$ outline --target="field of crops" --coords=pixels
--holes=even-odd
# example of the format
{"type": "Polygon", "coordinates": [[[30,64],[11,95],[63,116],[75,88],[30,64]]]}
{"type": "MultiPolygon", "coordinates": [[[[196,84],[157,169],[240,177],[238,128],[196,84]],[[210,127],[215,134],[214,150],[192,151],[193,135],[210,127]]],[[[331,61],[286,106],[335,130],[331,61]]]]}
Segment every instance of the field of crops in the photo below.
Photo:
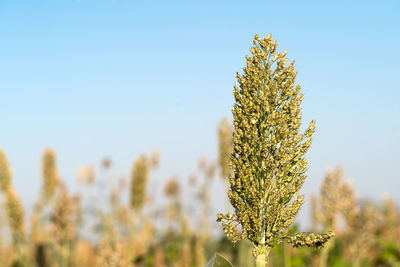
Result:
{"type": "MultiPolygon", "coordinates": [[[[232,91],[231,117],[223,117],[214,131],[219,150],[213,158],[199,157],[190,177],[173,176],[158,173],[164,164],[163,150],[136,154],[126,177],[114,173],[118,160],[107,156],[95,165],[83,165],[77,172],[76,188],[70,189],[74,178],[62,173],[62,150],[44,146],[40,160],[40,190],[32,203],[22,205],[27,198],[24,193],[34,191],[29,175],[19,173],[15,163],[19,153],[32,153],[39,149],[24,142],[31,130],[34,142],[41,143],[52,137],[50,144],[77,142],[74,152],[91,142],[91,137],[101,141],[91,143],[96,149],[104,139],[118,139],[123,132],[137,143],[146,139],[149,131],[176,150],[176,144],[171,141],[195,133],[197,137],[187,138],[183,146],[196,142],[198,148],[211,140],[198,140],[207,127],[192,129],[200,120],[207,121],[223,101],[218,94],[208,96],[207,102],[201,99],[227,80],[217,81],[215,70],[205,71],[209,66],[224,69],[232,54],[218,58],[219,48],[204,47],[213,41],[203,40],[210,30],[197,33],[198,22],[184,29],[182,20],[169,28],[182,28],[184,33],[168,38],[159,33],[167,29],[160,26],[173,20],[173,8],[165,7],[168,19],[155,28],[158,31],[143,30],[137,25],[151,24],[158,16],[151,7],[149,24],[141,16],[140,6],[131,9],[141,18],[123,31],[125,24],[134,16],[124,6],[132,3],[116,3],[114,18],[108,18],[109,5],[101,13],[99,25],[105,21],[112,23],[123,13],[126,17],[115,27],[98,25],[95,22],[95,29],[71,34],[83,40],[96,31],[109,30],[109,34],[77,46],[68,37],[59,38],[72,47],[73,60],[52,42],[57,43],[58,35],[42,48],[56,53],[43,58],[44,65],[57,69],[59,55],[65,56],[63,65],[67,67],[57,74],[33,74],[42,59],[36,61],[28,72],[39,88],[53,75],[47,91],[35,101],[20,96],[12,88],[19,82],[9,81],[9,93],[16,103],[0,99],[9,113],[0,119],[5,135],[0,137],[0,267],[327,267],[400,266],[400,211],[396,199],[371,188],[380,183],[379,179],[399,184],[393,179],[398,160],[398,98],[387,93],[365,93],[360,89],[333,94],[331,88],[344,86],[361,88],[370,82],[355,77],[357,69],[373,56],[372,49],[364,51],[368,58],[355,53],[336,66],[325,59],[325,53],[333,62],[340,53],[347,52],[346,42],[338,42],[330,48],[318,48],[320,42],[341,39],[329,34],[326,40],[317,38],[321,32],[329,32],[323,27],[308,41],[308,32],[295,29],[293,39],[282,39],[303,54],[302,48],[314,46],[301,60],[311,59],[299,67],[302,76],[310,65],[315,73],[305,75],[303,82],[314,87],[334,86],[305,92],[297,82],[297,64],[270,34],[265,36],[254,35],[244,67],[236,73],[236,81],[232,91]],[[366,178],[364,188],[382,196],[381,200],[362,198],[346,174],[348,166],[333,166],[320,178],[319,193],[301,195],[310,170],[308,154],[318,122],[308,119],[313,113],[303,113],[303,98],[311,100],[313,91],[321,94],[308,103],[326,117],[324,138],[329,139],[331,151],[327,144],[320,145],[319,157],[334,152],[358,163],[357,170],[381,172],[373,183],[366,178]],[[309,225],[300,225],[296,219],[302,207],[309,207],[309,225]],[[168,124],[179,117],[195,123],[176,129],[168,124]],[[122,89],[114,104],[109,98],[126,82],[135,89],[122,89]],[[190,86],[201,80],[212,89],[202,91],[190,86]],[[92,49],[91,45],[111,40],[119,35],[123,39],[92,49]],[[64,101],[71,88],[83,83],[77,94],[64,101]],[[64,77],[69,83],[69,71],[78,77],[71,85],[57,80],[64,77]],[[141,44],[131,53],[127,36],[135,36],[130,43],[141,44]],[[67,108],[51,118],[58,105],[64,103],[67,108]],[[342,149],[356,139],[352,154],[342,149]],[[84,138],[76,141],[81,128],[89,129],[84,138]],[[114,80],[100,77],[115,69],[114,80]],[[95,88],[86,95],[87,103],[82,92],[84,87],[95,88]],[[197,32],[189,43],[185,38],[188,32],[197,32]],[[343,127],[342,137],[330,130],[343,127]],[[18,192],[18,182],[24,181],[24,192],[18,192]],[[370,155],[359,161],[353,159],[366,152],[370,155]],[[68,93],[57,92],[53,87],[67,88],[68,93]],[[87,67],[80,58],[90,54],[87,67]],[[94,68],[94,72],[85,75],[78,72],[94,68]],[[95,87],[104,85],[96,99],[95,87]],[[135,40],[137,32],[149,34],[135,40]],[[190,63],[195,71],[185,73],[190,63]],[[102,58],[103,52],[109,49],[112,53],[102,58]],[[341,71],[343,78],[329,72],[341,71]],[[350,118],[357,110],[362,116],[350,118]],[[126,46],[129,52],[116,53],[126,46]],[[169,38],[178,40],[168,46],[169,38]],[[55,129],[66,121],[64,129],[55,129]],[[151,124],[151,130],[139,132],[151,124]],[[177,137],[176,132],[185,130],[185,133],[177,137]],[[170,87],[154,89],[168,83],[170,87]],[[118,125],[129,125],[124,131],[118,125]],[[191,109],[199,113],[185,114],[191,109]],[[75,124],[75,118],[85,118],[75,124]],[[176,108],[169,114],[167,108],[176,108]],[[63,134],[64,139],[53,138],[63,134]],[[318,66],[326,60],[325,67],[318,66]],[[87,113],[79,111],[93,109],[87,113]]],[[[301,22],[286,19],[291,13],[281,12],[283,8],[269,8],[260,15],[248,15],[247,19],[275,16],[268,25],[277,22],[290,28],[301,22]]],[[[383,92],[384,82],[399,84],[389,76],[391,70],[384,69],[385,48],[379,58],[364,65],[380,66],[383,77],[371,81],[383,92]]],[[[240,16],[235,15],[232,32],[241,31],[240,16]]],[[[224,49],[236,49],[226,40],[228,33],[220,40],[224,49]]],[[[25,53],[24,64],[15,64],[17,71],[36,53],[25,53]]],[[[225,31],[226,20],[217,11],[214,19],[219,19],[225,31]]],[[[35,90],[29,91],[29,82],[19,85],[35,98],[35,90]]],[[[23,155],[21,162],[32,164],[36,159],[23,155]]],[[[27,36],[42,35],[46,38],[52,34],[32,31],[27,36]]],[[[350,39],[359,33],[358,29],[343,36],[350,39]]],[[[208,20],[208,6],[203,24],[215,25],[208,20]]],[[[181,12],[189,22],[192,13],[181,12]]],[[[369,37],[359,43],[367,43],[378,37],[369,37]]],[[[319,26],[313,18],[308,28],[319,26]]],[[[247,14],[259,9],[250,5],[247,14]]],[[[12,55],[8,64],[12,68],[15,61],[12,55]]],[[[80,17],[89,17],[79,8],[80,17]]],[[[40,50],[43,46],[35,43],[32,46],[40,50]]],[[[181,169],[186,163],[176,163],[181,169]]],[[[190,6],[197,15],[197,7],[190,6]]],[[[119,149],[127,143],[119,143],[119,149]]]]}
{"type": "MultiPolygon", "coordinates": [[[[247,241],[241,241],[234,245],[227,239],[221,236],[212,236],[212,229],[209,230],[210,220],[215,220],[215,214],[207,214],[209,202],[207,193],[211,179],[223,178],[224,165],[208,163],[204,158],[199,160],[198,176],[187,180],[187,185],[181,185],[177,179],[170,179],[163,187],[164,194],[169,199],[167,205],[161,209],[152,203],[153,196],[146,194],[147,179],[151,179],[152,169],[157,168],[160,159],[157,150],[151,155],[139,157],[134,163],[129,181],[121,180],[118,187],[109,189],[108,198],[103,201],[97,197],[96,201],[90,198],[91,190],[96,187],[97,182],[91,165],[79,171],[79,177],[83,191],[88,192],[89,196],[74,194],[68,191],[59,177],[55,152],[48,148],[43,154],[42,162],[43,186],[40,200],[38,199],[32,212],[26,212],[20,203],[18,193],[13,190],[10,170],[12,163],[8,163],[4,151],[0,151],[0,170],[3,205],[1,225],[6,235],[2,237],[1,245],[0,266],[204,266],[215,252],[222,254],[236,266],[255,266],[252,253],[252,244],[247,241]],[[182,188],[186,188],[194,193],[190,202],[196,204],[201,216],[194,216],[187,211],[188,201],[181,198],[182,188]],[[129,201],[121,201],[120,196],[130,195],[129,201]]],[[[381,203],[363,202],[359,201],[350,183],[343,180],[343,169],[339,166],[336,170],[327,172],[321,187],[320,195],[312,197],[312,231],[321,232],[331,230],[335,232],[335,237],[321,249],[307,248],[294,248],[284,243],[273,248],[270,254],[269,266],[398,266],[400,261],[400,229],[399,224],[400,214],[389,197],[381,203]]],[[[113,165],[109,159],[102,161],[102,168],[105,173],[113,165]]],[[[226,120],[222,120],[220,129],[226,128],[226,120]]],[[[296,231],[295,223],[289,230],[296,231]]],[[[220,137],[224,136],[224,131],[220,131],[220,137]]]]}

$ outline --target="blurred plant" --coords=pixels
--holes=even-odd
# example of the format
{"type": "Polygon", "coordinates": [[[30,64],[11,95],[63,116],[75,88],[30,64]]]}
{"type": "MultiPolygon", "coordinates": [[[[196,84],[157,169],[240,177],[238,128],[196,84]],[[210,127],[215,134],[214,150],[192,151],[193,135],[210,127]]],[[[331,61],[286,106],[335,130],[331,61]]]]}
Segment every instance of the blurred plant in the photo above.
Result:
{"type": "Polygon", "coordinates": [[[235,103],[233,111],[234,123],[233,146],[233,153],[231,157],[231,166],[233,173],[230,177],[231,188],[228,194],[236,214],[218,215],[218,220],[223,222],[223,228],[226,235],[233,238],[233,242],[246,238],[252,242],[257,267],[266,266],[268,255],[272,247],[284,240],[295,247],[301,246],[319,247],[332,237],[332,233],[325,234],[305,233],[289,234],[288,230],[303,202],[303,196],[299,196],[293,201],[304,181],[307,162],[304,155],[310,146],[315,122],[311,122],[304,134],[299,134],[301,119],[300,106],[303,96],[300,92],[300,86],[295,85],[296,72],[294,68],[294,60],[287,66],[286,52],[276,53],[277,42],[269,35],[263,39],[256,35],[251,49],[252,57],[246,56],[247,64],[243,75],[237,74],[239,86],[234,88],[235,103]],[[237,228],[238,224],[241,228],[241,233],[237,228]]]}
{"type": "Polygon", "coordinates": [[[96,266],[96,261],[95,250],[93,246],[90,242],[83,240],[79,240],[76,245],[75,248],[72,260],[72,265],[70,266],[80,266],[91,267],[98,266],[97,264],[96,266]]]}
{"type": "Polygon", "coordinates": [[[6,156],[4,151],[0,148],[0,189],[2,192],[6,192],[11,182],[11,171],[8,164],[6,156]]]}
{"type": "Polygon", "coordinates": [[[129,227],[129,242],[129,259],[134,260],[136,256],[135,253],[136,242],[138,227],[138,219],[141,218],[141,212],[144,204],[147,197],[147,185],[149,177],[149,173],[150,163],[146,155],[142,154],[139,158],[134,161],[133,166],[131,172],[130,195],[130,206],[133,211],[133,215],[130,220],[129,227]]]}
{"type": "Polygon", "coordinates": [[[154,150],[153,151],[151,157],[151,166],[154,167],[158,167],[160,163],[160,150],[156,149],[154,150]]]}
{"type": "Polygon", "coordinates": [[[167,225],[167,231],[172,231],[174,226],[174,222],[178,223],[182,219],[181,214],[181,206],[179,200],[179,196],[181,189],[180,190],[180,185],[177,179],[178,178],[170,178],[166,183],[164,187],[164,192],[165,196],[167,196],[169,200],[166,211],[167,211],[167,222],[166,227],[167,225]]]}
{"type": "Polygon", "coordinates": [[[145,201],[146,197],[146,189],[149,176],[149,163],[147,158],[145,155],[141,155],[134,163],[132,168],[131,177],[131,182],[130,189],[131,187],[130,196],[130,204],[132,209],[136,212],[140,212],[141,209],[145,201]]]}
{"type": "Polygon", "coordinates": [[[397,246],[400,247],[400,228],[398,227],[400,224],[400,215],[393,200],[393,199],[388,196],[385,196],[384,202],[383,213],[383,218],[385,227],[382,230],[382,237],[391,242],[397,246]]]}
{"type": "Polygon", "coordinates": [[[165,267],[166,265],[165,266],[164,254],[163,250],[159,247],[157,247],[155,251],[154,260],[154,262],[153,267],[165,267]]]}
{"type": "Polygon", "coordinates": [[[56,162],[56,157],[55,153],[51,148],[47,148],[44,152],[42,158],[42,169],[43,185],[43,189],[45,197],[46,198],[52,197],[54,194],[57,186],[59,182],[59,176],[57,171],[56,162]]]}
{"type": "Polygon", "coordinates": [[[68,192],[64,185],[60,185],[60,192],[57,198],[51,214],[50,223],[51,221],[51,248],[54,259],[52,260],[60,266],[71,266],[71,253],[77,240],[78,228],[81,221],[80,198],[77,196],[69,196],[68,192]]]}
{"type": "Polygon", "coordinates": [[[365,265],[361,262],[367,258],[368,254],[376,244],[377,240],[376,235],[382,224],[382,218],[377,209],[370,203],[366,203],[359,207],[357,199],[354,190],[348,181],[344,185],[342,190],[345,197],[342,200],[344,209],[343,210],[346,226],[343,239],[345,240],[346,248],[345,246],[346,251],[344,253],[350,258],[352,266],[356,267],[365,265]]]}
{"type": "Polygon", "coordinates": [[[195,238],[194,249],[194,256],[195,266],[204,266],[207,262],[204,246],[205,246],[204,241],[204,237],[203,239],[201,235],[199,235],[195,238]]]}
{"type": "Polygon", "coordinates": [[[112,160],[108,157],[105,157],[102,161],[101,166],[102,164],[102,167],[106,170],[110,168],[112,164],[112,160]]]}
{"type": "Polygon", "coordinates": [[[8,223],[11,233],[11,239],[13,247],[15,250],[16,254],[13,260],[13,265],[20,266],[28,266],[26,247],[26,236],[24,224],[24,210],[22,205],[17,194],[12,187],[11,174],[10,168],[8,164],[7,158],[4,151],[0,148],[0,188],[4,196],[4,207],[7,218],[8,223]]]}
{"type": "Polygon", "coordinates": [[[26,251],[26,246],[25,248],[26,243],[24,221],[24,211],[21,203],[16,193],[12,187],[8,187],[6,194],[5,203],[5,210],[7,215],[9,226],[11,231],[12,243],[17,253],[17,257],[15,263],[22,266],[27,266],[26,251]]]}
{"type": "Polygon", "coordinates": [[[97,266],[102,267],[125,267],[131,265],[129,261],[126,256],[123,245],[114,231],[115,230],[111,230],[102,239],[99,245],[99,249],[97,257],[97,266]]]}
{"type": "Polygon", "coordinates": [[[95,170],[93,165],[86,165],[88,166],[83,166],[79,168],[77,173],[78,181],[79,183],[86,184],[91,184],[94,182],[95,178],[95,170]]]}
{"type": "Polygon", "coordinates": [[[141,229],[136,238],[135,245],[135,257],[136,259],[140,259],[144,257],[150,251],[150,247],[155,243],[155,239],[154,241],[153,238],[155,234],[155,230],[154,226],[151,221],[146,218],[145,218],[141,229]]]}
{"type": "MultiPolygon", "coordinates": [[[[337,226],[338,217],[347,203],[343,201],[346,197],[346,191],[344,188],[343,174],[344,172],[342,167],[338,166],[335,171],[328,170],[322,183],[320,194],[320,198],[313,197],[312,202],[313,225],[316,227],[318,223],[323,225],[322,231],[335,231],[337,226]],[[317,205],[318,202],[321,205],[317,205]]],[[[320,266],[323,267],[327,266],[328,256],[330,250],[333,246],[334,240],[329,240],[321,253],[320,266]]]]}
{"type": "Polygon", "coordinates": [[[335,171],[328,170],[326,174],[321,187],[320,199],[316,202],[320,203],[321,207],[315,205],[314,215],[317,221],[323,225],[323,231],[335,230],[337,222],[337,217],[343,208],[342,207],[343,205],[341,201],[343,198],[343,185],[344,183],[342,179],[343,175],[343,168],[339,165],[335,171]]]}
{"type": "Polygon", "coordinates": [[[190,243],[188,242],[184,242],[181,249],[181,267],[190,267],[191,265],[191,250],[190,243]]]}
{"type": "Polygon", "coordinates": [[[177,179],[175,178],[170,178],[166,183],[164,189],[164,194],[168,197],[172,198],[176,198],[179,194],[181,190],[180,187],[180,185],[177,179]]]}

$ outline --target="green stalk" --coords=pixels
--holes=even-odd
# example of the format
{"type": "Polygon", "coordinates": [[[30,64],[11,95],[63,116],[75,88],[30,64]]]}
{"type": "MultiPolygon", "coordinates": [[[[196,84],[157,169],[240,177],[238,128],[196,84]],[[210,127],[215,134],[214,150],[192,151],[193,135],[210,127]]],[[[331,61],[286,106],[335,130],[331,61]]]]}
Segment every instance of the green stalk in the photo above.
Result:
{"type": "Polygon", "coordinates": [[[283,261],[284,267],[290,267],[291,265],[289,250],[288,244],[286,243],[282,243],[282,247],[283,261]]]}
{"type": "Polygon", "coordinates": [[[264,245],[266,244],[260,244],[259,246],[259,250],[258,250],[260,254],[257,254],[256,257],[256,267],[266,267],[268,262],[268,256],[270,252],[271,248],[272,247],[266,246],[264,245]]]}
{"type": "Polygon", "coordinates": [[[327,267],[329,252],[333,245],[334,240],[329,240],[331,241],[328,241],[323,249],[322,248],[320,263],[320,267],[327,267]]]}
{"type": "Polygon", "coordinates": [[[129,258],[133,261],[134,261],[136,256],[135,253],[135,247],[137,235],[137,219],[139,215],[139,212],[134,212],[132,220],[129,226],[130,227],[129,246],[129,258]]]}
{"type": "Polygon", "coordinates": [[[256,260],[256,267],[266,267],[267,265],[267,255],[265,254],[259,254],[261,255],[257,255],[256,260]]]}

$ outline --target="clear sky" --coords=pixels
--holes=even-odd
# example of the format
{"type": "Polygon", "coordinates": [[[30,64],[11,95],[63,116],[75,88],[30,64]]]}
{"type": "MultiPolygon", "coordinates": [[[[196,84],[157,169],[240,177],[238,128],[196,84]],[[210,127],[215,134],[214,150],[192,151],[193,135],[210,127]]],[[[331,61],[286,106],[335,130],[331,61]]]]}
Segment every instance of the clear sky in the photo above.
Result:
{"type": "Polygon", "coordinates": [[[312,148],[308,151],[309,176],[304,186],[304,193],[317,192],[326,168],[342,163],[347,178],[352,180],[360,196],[379,199],[383,192],[390,193],[399,203],[400,173],[400,91],[400,5],[398,1],[334,1],[337,3],[301,1],[132,1],[124,0],[90,1],[86,0],[12,1],[0,0],[0,147],[5,149],[13,169],[15,186],[26,205],[31,207],[40,187],[40,157],[44,147],[51,146],[57,151],[59,169],[63,178],[74,188],[77,166],[88,163],[98,164],[105,155],[113,158],[115,175],[128,174],[133,159],[143,152],[149,153],[156,147],[161,150],[161,169],[156,173],[161,180],[177,174],[183,179],[197,168],[197,159],[203,155],[215,160],[217,154],[216,129],[219,120],[224,116],[231,117],[230,110],[233,104],[232,90],[235,83],[235,72],[241,70],[255,33],[263,36],[270,33],[279,41],[279,50],[287,50],[289,59],[296,59],[297,79],[304,93],[303,110],[304,123],[314,118],[317,122],[312,148]]]}

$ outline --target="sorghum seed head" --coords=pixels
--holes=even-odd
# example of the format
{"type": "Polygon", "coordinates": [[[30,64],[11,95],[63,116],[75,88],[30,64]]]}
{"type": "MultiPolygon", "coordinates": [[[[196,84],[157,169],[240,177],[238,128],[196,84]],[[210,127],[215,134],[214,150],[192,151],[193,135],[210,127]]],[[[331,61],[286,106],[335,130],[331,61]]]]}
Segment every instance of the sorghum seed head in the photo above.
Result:
{"type": "Polygon", "coordinates": [[[131,175],[131,183],[130,202],[131,206],[135,211],[139,211],[144,203],[146,197],[146,193],[147,183],[149,176],[149,163],[146,155],[141,155],[134,163],[132,168],[131,175]]]}
{"type": "Polygon", "coordinates": [[[4,192],[6,192],[11,182],[11,171],[9,167],[7,159],[4,151],[0,148],[0,190],[4,192]]]}
{"type": "Polygon", "coordinates": [[[59,178],[56,165],[56,157],[55,153],[52,149],[48,148],[44,151],[42,158],[42,169],[43,183],[43,187],[44,193],[46,197],[51,197],[54,193],[59,182],[59,178]]]}

